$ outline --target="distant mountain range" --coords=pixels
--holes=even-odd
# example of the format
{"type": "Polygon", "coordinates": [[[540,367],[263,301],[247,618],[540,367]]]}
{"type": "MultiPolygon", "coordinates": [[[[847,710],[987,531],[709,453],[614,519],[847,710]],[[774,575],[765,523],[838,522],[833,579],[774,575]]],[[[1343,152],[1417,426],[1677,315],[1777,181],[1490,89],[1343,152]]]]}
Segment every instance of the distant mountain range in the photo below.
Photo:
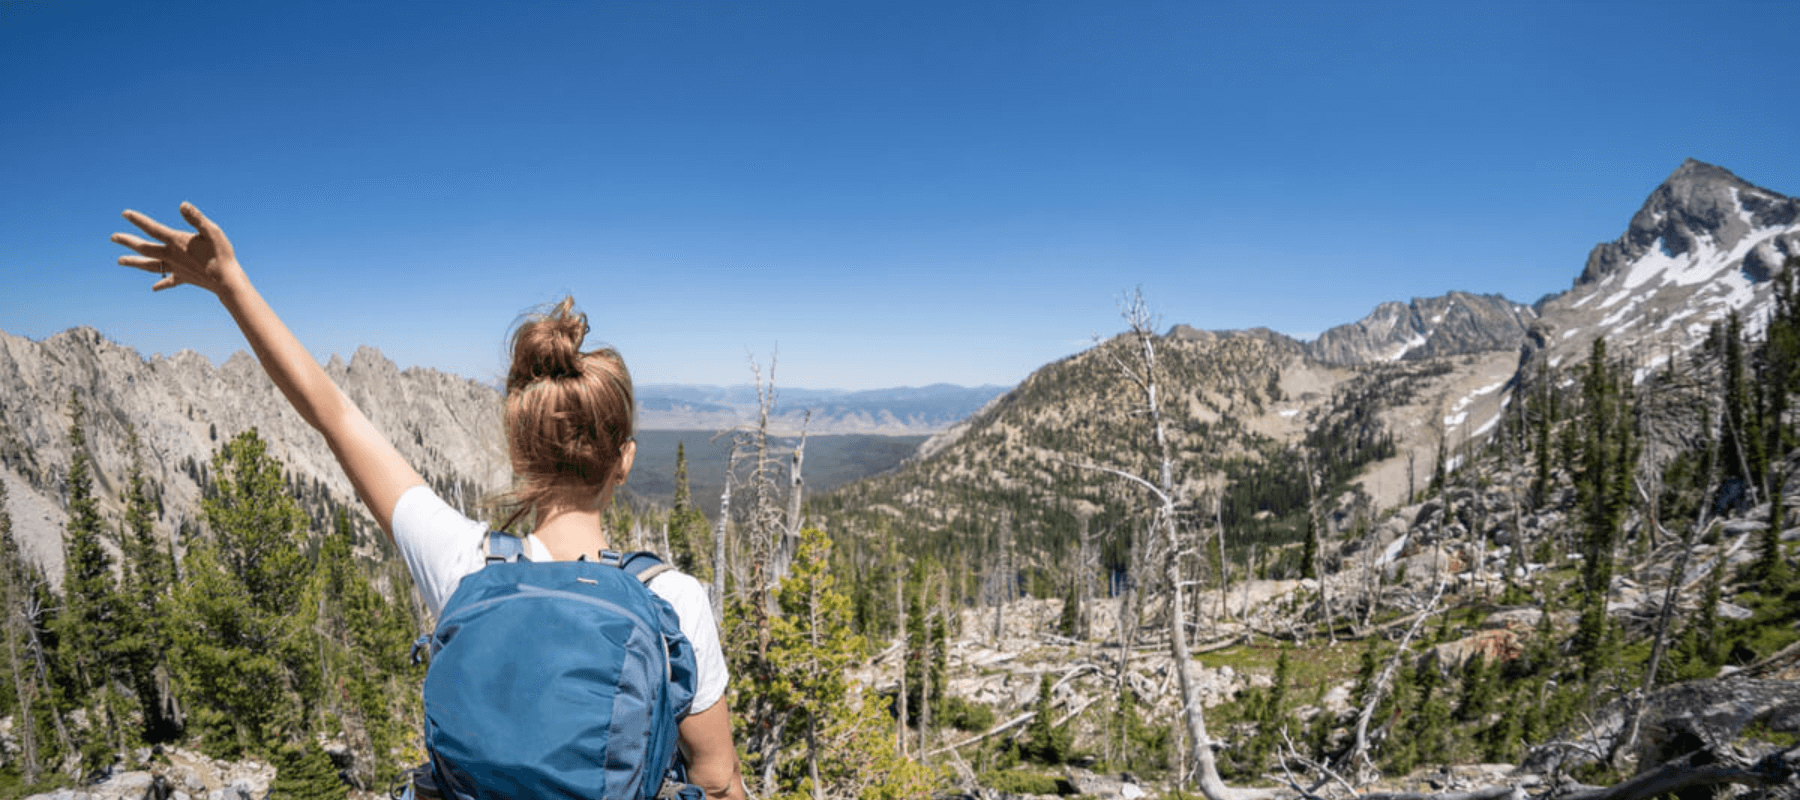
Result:
{"type": "MultiPolygon", "coordinates": [[[[966,387],[944,384],[859,391],[799,389],[777,386],[771,428],[780,435],[797,435],[803,426],[812,434],[869,434],[910,436],[936,433],[965,418],[1010,388],[999,386],[966,387]]],[[[758,414],[758,399],[755,386],[745,385],[731,387],[646,384],[638,386],[639,428],[647,430],[724,430],[755,422],[758,414]]]]}

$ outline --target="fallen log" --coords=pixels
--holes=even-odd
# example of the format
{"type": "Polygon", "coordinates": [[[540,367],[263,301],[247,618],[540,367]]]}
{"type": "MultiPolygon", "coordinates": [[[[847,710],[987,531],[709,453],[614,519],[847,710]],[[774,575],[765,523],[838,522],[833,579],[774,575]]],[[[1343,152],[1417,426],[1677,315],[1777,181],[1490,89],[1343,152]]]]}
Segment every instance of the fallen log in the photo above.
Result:
{"type": "Polygon", "coordinates": [[[1690,753],[1610,787],[1593,787],[1569,793],[1546,795],[1556,800],[1649,800],[1695,788],[1732,784],[1750,786],[1769,786],[1786,784],[1800,779],[1800,746],[1783,752],[1773,752],[1751,764],[1713,763],[1694,765],[1695,756],[1705,751],[1690,753]]]}

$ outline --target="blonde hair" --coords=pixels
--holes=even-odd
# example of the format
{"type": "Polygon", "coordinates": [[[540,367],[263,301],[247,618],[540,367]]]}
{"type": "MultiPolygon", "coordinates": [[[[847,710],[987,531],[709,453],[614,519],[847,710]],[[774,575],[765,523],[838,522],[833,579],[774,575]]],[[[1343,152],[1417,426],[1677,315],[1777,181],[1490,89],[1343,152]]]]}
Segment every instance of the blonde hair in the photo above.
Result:
{"type": "Polygon", "coordinates": [[[576,311],[572,297],[566,297],[549,310],[531,314],[515,329],[511,341],[512,362],[507,376],[503,421],[514,478],[514,489],[500,500],[502,507],[512,510],[503,527],[508,527],[547,499],[576,490],[592,490],[596,497],[617,477],[626,444],[633,438],[635,405],[631,377],[620,355],[609,346],[585,352],[580,349],[589,328],[586,315],[576,311]]]}

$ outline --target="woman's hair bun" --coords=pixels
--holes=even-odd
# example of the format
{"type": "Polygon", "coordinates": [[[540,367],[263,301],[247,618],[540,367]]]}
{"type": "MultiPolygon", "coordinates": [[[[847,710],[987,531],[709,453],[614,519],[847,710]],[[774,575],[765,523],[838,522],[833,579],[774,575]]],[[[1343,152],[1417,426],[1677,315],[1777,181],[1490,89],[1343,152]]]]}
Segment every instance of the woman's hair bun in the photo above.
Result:
{"type": "Polygon", "coordinates": [[[588,331],[587,316],[574,309],[573,297],[566,297],[549,310],[530,315],[515,331],[512,344],[512,362],[507,381],[508,391],[520,390],[540,380],[574,378],[582,375],[582,344],[588,331]]]}

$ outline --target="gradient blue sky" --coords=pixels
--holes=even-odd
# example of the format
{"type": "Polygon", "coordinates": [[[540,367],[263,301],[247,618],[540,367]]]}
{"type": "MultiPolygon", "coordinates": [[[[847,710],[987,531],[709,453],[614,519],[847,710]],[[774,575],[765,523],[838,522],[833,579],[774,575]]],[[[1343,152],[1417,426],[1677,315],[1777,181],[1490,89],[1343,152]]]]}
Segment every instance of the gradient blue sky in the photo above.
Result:
{"type": "Polygon", "coordinates": [[[319,357],[372,344],[397,361],[492,380],[502,370],[504,333],[521,311],[570,291],[643,382],[743,383],[747,354],[779,349],[783,385],[851,389],[946,382],[1007,384],[1119,327],[1115,299],[1140,283],[1165,322],[1212,328],[1269,327],[1303,337],[1365,315],[1376,303],[1461,289],[1528,301],[1569,287],[1593,244],[1618,236],[1647,194],[1688,156],[1712,162],[1779,193],[1800,194],[1800,93],[1795,84],[1800,3],[1296,3],[827,2],[811,3],[112,3],[48,0],[0,3],[0,329],[34,338],[86,324],[147,354],[192,348],[219,361],[241,346],[227,315],[192,287],[152,296],[149,276],[113,265],[125,206],[175,221],[177,203],[190,199],[223,225],[264,294],[319,357]]]}

